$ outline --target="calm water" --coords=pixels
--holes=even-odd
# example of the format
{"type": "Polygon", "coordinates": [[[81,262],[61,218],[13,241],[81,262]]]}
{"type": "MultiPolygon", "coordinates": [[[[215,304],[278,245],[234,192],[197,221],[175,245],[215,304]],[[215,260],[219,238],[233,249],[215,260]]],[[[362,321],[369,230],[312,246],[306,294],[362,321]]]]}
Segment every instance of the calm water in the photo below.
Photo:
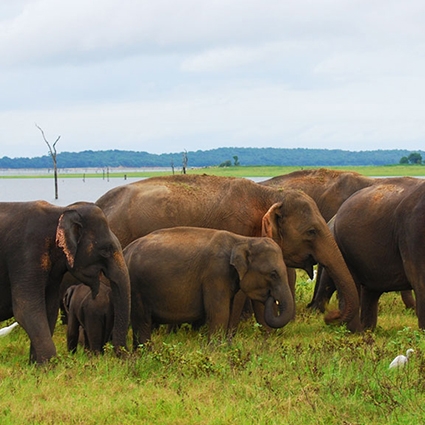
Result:
{"type": "Polygon", "coordinates": [[[124,180],[123,178],[110,178],[109,181],[98,178],[83,179],[79,178],[74,178],[58,179],[58,199],[55,201],[54,179],[47,178],[23,179],[19,178],[15,179],[0,179],[0,201],[23,201],[44,200],[56,205],[60,205],[65,206],[77,201],[88,201],[93,202],[109,190],[115,187],[139,180],[141,178],[136,178],[124,180]]]}
{"type": "MultiPolygon", "coordinates": [[[[80,178],[74,178],[58,179],[58,200],[54,199],[54,178],[28,178],[30,179],[18,178],[4,179],[0,178],[0,201],[23,201],[44,200],[56,205],[65,206],[77,201],[88,201],[93,202],[109,190],[115,187],[129,183],[134,181],[141,180],[141,178],[128,178],[125,180],[122,178],[110,178],[109,180],[101,178],[88,178],[84,180],[80,178]]],[[[249,178],[255,181],[260,181],[266,178],[249,178]]]]}

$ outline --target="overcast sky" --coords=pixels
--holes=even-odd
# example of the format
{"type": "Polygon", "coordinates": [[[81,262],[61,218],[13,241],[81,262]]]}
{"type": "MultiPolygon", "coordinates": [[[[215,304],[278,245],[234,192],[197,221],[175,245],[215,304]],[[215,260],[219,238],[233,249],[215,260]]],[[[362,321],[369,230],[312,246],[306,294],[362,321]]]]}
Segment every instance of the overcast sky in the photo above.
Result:
{"type": "Polygon", "coordinates": [[[324,148],[350,150],[395,149],[424,150],[425,143],[425,2],[421,0],[275,0],[0,0],[0,157],[42,156],[48,151],[36,124],[43,129],[48,140],[53,143],[60,134],[57,151],[72,151],[118,149],[164,153],[230,147],[324,148]]]}

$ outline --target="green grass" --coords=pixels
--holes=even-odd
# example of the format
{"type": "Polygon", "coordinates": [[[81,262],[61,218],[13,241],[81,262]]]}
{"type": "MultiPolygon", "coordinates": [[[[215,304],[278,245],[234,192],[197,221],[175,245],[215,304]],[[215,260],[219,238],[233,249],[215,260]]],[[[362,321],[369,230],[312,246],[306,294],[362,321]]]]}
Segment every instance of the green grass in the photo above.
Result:
{"type": "MultiPolygon", "coordinates": [[[[250,177],[271,177],[303,169],[313,169],[322,167],[300,167],[268,166],[240,166],[236,167],[209,167],[192,169],[188,169],[187,174],[211,174],[221,176],[250,177]]],[[[354,171],[367,176],[425,176],[425,166],[421,165],[392,165],[390,166],[341,166],[327,167],[331,169],[354,171]]],[[[129,172],[112,172],[109,174],[110,178],[124,178],[125,174],[128,178],[149,177],[173,174],[171,171],[151,171],[129,172]]],[[[103,174],[97,173],[71,173],[73,172],[61,173],[59,169],[59,178],[103,178],[103,174]]],[[[11,176],[0,176],[0,178],[53,178],[52,174],[40,175],[36,174],[32,175],[17,175],[11,176]]]]}
{"type": "Polygon", "coordinates": [[[300,271],[297,286],[297,319],[283,329],[268,334],[252,320],[243,322],[231,345],[216,341],[208,345],[205,329],[198,333],[185,326],[175,334],[168,334],[162,329],[155,333],[151,342],[136,353],[131,353],[125,358],[116,358],[109,346],[104,356],[91,356],[80,349],[75,356],[66,353],[65,326],[58,324],[54,337],[59,354],[50,364],[40,367],[28,365],[29,340],[21,327],[0,341],[0,424],[7,424],[268,424],[402,424],[423,423],[425,415],[425,334],[417,329],[417,321],[413,312],[405,310],[397,293],[384,294],[381,304],[377,331],[356,335],[349,334],[343,327],[325,326],[322,314],[311,312],[305,307],[313,292],[304,273],[300,271]],[[395,356],[403,352],[412,347],[416,351],[405,370],[389,370],[388,365],[395,356]]]}
{"type": "MultiPolygon", "coordinates": [[[[123,424],[203,424],[207,425],[236,424],[385,424],[389,425],[423,423],[425,419],[425,332],[418,330],[416,315],[405,309],[397,293],[389,293],[382,297],[377,331],[351,335],[343,327],[325,326],[322,314],[311,312],[305,307],[312,297],[312,289],[304,272],[299,272],[297,287],[297,318],[283,329],[268,334],[251,319],[242,323],[231,345],[217,341],[208,345],[205,329],[195,332],[186,326],[174,334],[168,334],[162,329],[153,335],[152,341],[136,353],[131,353],[125,358],[116,358],[109,346],[104,356],[96,357],[79,350],[75,356],[66,352],[66,327],[58,323],[54,338],[59,355],[47,365],[40,367],[28,364],[29,340],[22,328],[17,328],[7,337],[0,339],[0,424],[123,424]],[[403,352],[412,347],[416,351],[405,370],[389,370],[388,365],[395,356],[403,352]]],[[[294,167],[232,167],[228,169],[214,168],[188,171],[211,174],[239,176],[272,176],[294,171],[294,167]]],[[[366,175],[424,175],[422,166],[395,166],[391,167],[333,167],[354,170],[366,175]]],[[[134,177],[148,177],[144,172],[134,177]]]]}

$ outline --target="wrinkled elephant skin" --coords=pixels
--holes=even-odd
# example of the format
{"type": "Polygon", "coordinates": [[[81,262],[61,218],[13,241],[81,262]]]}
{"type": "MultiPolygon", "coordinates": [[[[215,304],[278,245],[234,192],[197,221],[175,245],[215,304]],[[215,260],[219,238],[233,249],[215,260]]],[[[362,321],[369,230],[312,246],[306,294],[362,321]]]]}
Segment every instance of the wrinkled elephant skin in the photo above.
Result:
{"type": "Polygon", "coordinates": [[[265,319],[268,325],[275,328],[285,326],[294,316],[294,300],[287,281],[287,272],[280,247],[269,238],[261,238],[247,237],[220,230],[190,227],[177,227],[155,231],[134,241],[123,250],[130,276],[132,294],[131,320],[135,349],[150,338],[152,324],[173,324],[192,323],[206,319],[210,336],[218,331],[229,331],[229,322],[233,296],[240,290],[253,300],[266,304],[265,319]],[[279,309],[278,314],[274,314],[274,304],[279,309]]]}
{"type": "Polygon", "coordinates": [[[340,321],[347,324],[348,328],[355,331],[359,325],[358,309],[359,305],[358,295],[352,278],[329,230],[315,203],[308,195],[296,190],[280,190],[259,185],[247,179],[219,177],[204,175],[177,175],[173,176],[151,178],[112,189],[100,198],[95,204],[101,207],[107,217],[112,230],[117,236],[123,247],[138,238],[158,229],[180,226],[188,226],[219,229],[246,236],[269,236],[278,243],[282,250],[285,263],[288,267],[301,268],[312,274],[314,264],[319,262],[334,276],[339,295],[344,301],[344,311],[334,315],[340,321]]]}
{"type": "Polygon", "coordinates": [[[99,277],[103,274],[111,280],[113,305],[118,312],[114,321],[114,346],[118,352],[125,346],[129,320],[130,296],[129,278],[119,242],[109,228],[104,212],[94,204],[82,202],[63,207],[54,206],[44,201],[18,203],[0,203],[0,294],[0,320],[5,320],[13,316],[26,331],[31,341],[30,361],[42,363],[48,360],[57,353],[52,338],[57,317],[60,297],[59,288],[64,275],[67,271],[78,280],[89,286],[95,296],[99,289],[99,277]]]}
{"type": "MultiPolygon", "coordinates": [[[[312,198],[316,203],[324,219],[328,222],[332,219],[342,204],[353,194],[361,189],[385,182],[390,182],[397,184],[402,180],[399,178],[372,178],[364,176],[356,172],[335,170],[322,168],[318,169],[313,169],[301,170],[268,179],[258,184],[281,189],[294,189],[301,190],[312,198]]],[[[329,288],[320,288],[316,283],[314,292],[313,299],[308,306],[319,310],[323,312],[326,306],[335,290],[335,287],[331,282],[329,288]]],[[[407,308],[415,308],[415,302],[410,291],[402,291],[402,299],[407,308]]],[[[319,276],[321,272],[319,267],[319,276]]]]}
{"type": "MultiPolygon", "coordinates": [[[[419,179],[401,177],[395,185],[389,181],[359,191],[343,204],[336,215],[333,228],[336,240],[359,289],[361,294],[361,321],[364,328],[371,329],[375,328],[377,322],[378,302],[382,293],[392,291],[401,291],[413,288],[417,300],[416,309],[420,329],[425,327],[425,267],[423,259],[425,254],[425,234],[424,230],[425,206],[425,182],[419,179]]],[[[322,279],[329,279],[324,271],[322,279]]]]}

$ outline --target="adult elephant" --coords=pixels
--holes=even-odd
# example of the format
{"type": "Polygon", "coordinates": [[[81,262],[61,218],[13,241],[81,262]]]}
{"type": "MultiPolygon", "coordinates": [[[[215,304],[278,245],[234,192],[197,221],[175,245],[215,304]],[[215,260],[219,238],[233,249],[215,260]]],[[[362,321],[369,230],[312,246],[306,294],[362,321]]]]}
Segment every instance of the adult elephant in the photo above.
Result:
{"type": "Polygon", "coordinates": [[[337,318],[355,332],[359,324],[358,311],[359,299],[353,280],[330,232],[314,201],[303,192],[291,190],[283,191],[259,185],[247,179],[211,176],[207,175],[177,175],[151,178],[115,188],[103,195],[96,203],[104,212],[112,229],[124,247],[134,240],[157,229],[184,226],[205,227],[226,230],[245,236],[268,236],[275,240],[281,248],[287,267],[302,268],[312,277],[313,265],[319,262],[327,269],[335,281],[340,295],[344,301],[344,310],[339,314],[327,316],[337,318]]]}
{"type": "Polygon", "coordinates": [[[324,168],[316,169],[301,170],[278,176],[259,182],[260,185],[283,189],[298,189],[303,191],[314,199],[324,219],[328,221],[335,215],[342,203],[354,193],[361,189],[371,186],[377,181],[374,178],[366,177],[356,172],[350,171],[333,170],[324,168]]]}
{"type": "Polygon", "coordinates": [[[76,350],[78,345],[81,329],[83,334],[83,344],[86,349],[98,353],[103,353],[105,344],[112,340],[112,333],[114,318],[114,310],[111,295],[112,291],[110,287],[101,282],[97,296],[93,299],[90,288],[83,284],[73,285],[68,288],[64,295],[63,302],[65,308],[68,315],[67,332],[67,342],[68,350],[73,354],[76,350]]]}
{"type": "MultiPolygon", "coordinates": [[[[399,178],[395,178],[377,179],[364,176],[356,172],[350,171],[334,170],[323,168],[318,169],[310,169],[297,171],[283,175],[277,176],[259,183],[266,186],[283,189],[297,189],[301,190],[310,196],[316,203],[324,219],[328,222],[334,217],[340,207],[351,195],[364,188],[385,182],[391,182],[395,184],[399,183],[399,178]]],[[[313,298],[308,306],[324,312],[325,307],[335,290],[335,286],[329,283],[319,288],[316,280],[313,298]]],[[[407,308],[414,308],[416,303],[410,291],[402,291],[401,295],[404,303],[407,308]]],[[[321,269],[319,268],[319,277],[321,273],[321,269]]]]}
{"type": "Polygon", "coordinates": [[[155,231],[134,241],[124,249],[124,257],[129,271],[131,283],[131,323],[133,331],[133,344],[135,349],[150,338],[152,323],[177,325],[184,323],[191,323],[206,319],[210,336],[219,331],[229,332],[231,311],[234,297],[238,290],[243,291],[248,297],[265,305],[264,319],[268,326],[275,328],[283,327],[293,318],[295,310],[293,297],[288,283],[287,272],[280,247],[271,238],[258,238],[242,236],[228,231],[194,227],[175,227],[155,231]]]}
{"type": "Polygon", "coordinates": [[[31,341],[30,352],[30,361],[40,363],[47,361],[57,353],[52,338],[59,307],[59,288],[63,277],[68,271],[77,279],[90,287],[94,298],[98,292],[100,275],[104,274],[111,282],[113,304],[116,312],[113,330],[113,343],[117,352],[126,345],[126,336],[128,331],[130,302],[130,286],[128,273],[122,254],[122,249],[116,237],[111,231],[105,216],[101,209],[92,203],[77,203],[64,207],[57,207],[43,201],[30,202],[0,203],[0,322],[13,316],[26,331],[31,341]]]}
{"type": "MultiPolygon", "coordinates": [[[[385,292],[413,289],[417,301],[416,311],[420,328],[425,328],[425,266],[423,260],[425,252],[425,182],[421,180],[405,177],[375,185],[357,192],[342,205],[334,219],[333,230],[337,242],[361,294],[361,320],[363,328],[376,328],[379,297],[385,292]]],[[[321,286],[326,286],[326,281],[333,279],[323,272],[320,283],[321,286]]]]}

